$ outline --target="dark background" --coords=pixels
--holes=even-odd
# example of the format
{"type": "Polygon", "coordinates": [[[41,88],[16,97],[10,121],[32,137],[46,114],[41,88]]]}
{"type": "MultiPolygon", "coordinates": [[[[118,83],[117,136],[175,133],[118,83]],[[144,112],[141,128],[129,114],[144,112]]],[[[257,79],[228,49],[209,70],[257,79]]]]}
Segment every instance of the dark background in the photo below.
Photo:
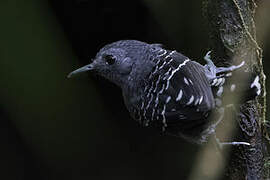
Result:
{"type": "MultiPolygon", "coordinates": [[[[0,1],[0,84],[0,179],[42,179],[67,179],[93,179],[97,180],[110,179],[124,180],[149,179],[186,179],[193,166],[199,147],[186,142],[179,138],[164,136],[156,130],[149,128],[142,128],[130,118],[124,106],[120,90],[112,84],[101,78],[88,74],[83,75],[74,79],[67,79],[66,75],[72,70],[90,62],[90,60],[103,45],[121,39],[135,39],[152,43],[161,43],[170,49],[176,49],[192,59],[202,62],[202,58],[209,49],[207,24],[202,15],[202,5],[200,1],[156,0],[133,1],[121,0],[68,0],[64,1],[56,0],[24,1],[20,0],[0,1]]],[[[268,63],[270,48],[270,37],[265,28],[269,20],[265,13],[258,13],[258,34],[261,45],[264,49],[264,59],[266,76],[269,72],[268,63]]],[[[258,7],[265,10],[266,4],[258,7]]]]}

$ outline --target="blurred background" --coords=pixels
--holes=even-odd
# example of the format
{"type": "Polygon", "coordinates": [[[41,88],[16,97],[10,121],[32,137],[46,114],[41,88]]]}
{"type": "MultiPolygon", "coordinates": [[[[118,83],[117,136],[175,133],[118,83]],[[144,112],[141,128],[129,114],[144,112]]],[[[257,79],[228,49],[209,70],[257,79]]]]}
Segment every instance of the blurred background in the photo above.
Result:
{"type": "MultiPolygon", "coordinates": [[[[199,147],[175,137],[163,136],[159,131],[149,128],[142,128],[129,116],[122,99],[120,89],[101,78],[88,74],[82,75],[77,78],[67,79],[66,75],[73,70],[81,66],[89,63],[91,59],[102,46],[111,42],[122,39],[135,39],[152,43],[161,43],[170,49],[176,49],[192,59],[202,62],[202,58],[209,49],[208,32],[207,25],[202,15],[202,6],[201,1],[193,0],[188,1],[170,0],[139,0],[135,1],[117,0],[68,0],[64,1],[56,0],[1,0],[0,5],[0,85],[0,179],[15,180],[33,179],[44,180],[54,180],[58,179],[73,180],[92,179],[96,180],[111,179],[123,180],[152,179],[158,180],[173,179],[187,179],[197,154],[199,147]]],[[[266,76],[270,73],[269,67],[270,50],[269,15],[270,1],[258,4],[257,20],[259,45],[264,49],[264,65],[266,76]]]]}

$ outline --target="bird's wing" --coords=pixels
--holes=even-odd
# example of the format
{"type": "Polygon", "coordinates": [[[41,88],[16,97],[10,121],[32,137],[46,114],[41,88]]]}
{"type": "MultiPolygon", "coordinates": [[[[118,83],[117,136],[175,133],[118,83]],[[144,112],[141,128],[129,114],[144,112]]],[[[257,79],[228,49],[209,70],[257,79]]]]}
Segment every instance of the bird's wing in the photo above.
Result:
{"type": "Polygon", "coordinates": [[[170,57],[159,62],[155,68],[154,66],[152,73],[150,73],[148,81],[145,91],[144,103],[142,108],[144,117],[150,122],[156,119],[164,126],[169,128],[171,126],[175,127],[175,123],[179,126],[192,126],[188,128],[195,126],[201,126],[202,123],[206,123],[205,119],[210,111],[214,108],[214,100],[210,84],[206,78],[203,66],[187,58],[179,53],[173,53],[170,57]]]}

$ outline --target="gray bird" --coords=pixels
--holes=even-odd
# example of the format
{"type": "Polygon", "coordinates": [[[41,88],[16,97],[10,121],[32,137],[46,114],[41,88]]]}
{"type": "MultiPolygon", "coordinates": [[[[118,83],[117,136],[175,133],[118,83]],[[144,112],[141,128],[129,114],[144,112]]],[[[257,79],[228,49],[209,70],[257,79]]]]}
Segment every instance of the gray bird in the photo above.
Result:
{"type": "MultiPolygon", "coordinates": [[[[68,77],[87,71],[93,71],[114,83],[121,88],[125,104],[132,117],[144,126],[154,126],[169,134],[182,137],[190,141],[200,144],[206,142],[209,136],[215,132],[216,125],[223,117],[224,108],[222,102],[222,97],[225,91],[235,92],[238,87],[234,84],[226,85],[226,79],[230,77],[234,71],[243,66],[244,62],[237,66],[225,67],[216,67],[211,60],[209,51],[205,57],[207,64],[203,66],[178,52],[164,49],[161,44],[150,44],[135,40],[121,40],[104,46],[97,54],[92,63],[82,67],[70,73],[68,77]],[[218,114],[213,122],[210,117],[213,113],[218,114]]],[[[260,86],[258,75],[248,87],[253,91],[246,100],[251,99],[260,94],[260,86]]]]}

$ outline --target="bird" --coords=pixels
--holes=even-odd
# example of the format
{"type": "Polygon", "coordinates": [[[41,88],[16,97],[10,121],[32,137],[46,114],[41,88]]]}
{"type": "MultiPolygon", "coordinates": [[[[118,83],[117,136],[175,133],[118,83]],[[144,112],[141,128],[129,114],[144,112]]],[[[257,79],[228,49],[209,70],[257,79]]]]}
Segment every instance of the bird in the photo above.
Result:
{"type": "MultiPolygon", "coordinates": [[[[236,72],[244,66],[245,61],[238,65],[234,65],[227,67],[216,67],[211,59],[210,50],[204,57],[206,64],[204,65],[192,60],[179,52],[172,50],[165,49],[162,44],[152,44],[136,40],[121,40],[108,44],[101,48],[91,63],[80,68],[68,74],[68,78],[80,73],[90,71],[95,73],[101,76],[115,84],[121,89],[125,105],[131,117],[143,126],[151,126],[160,129],[161,131],[174,136],[181,137],[191,142],[198,144],[202,144],[208,141],[209,137],[214,134],[217,124],[223,119],[225,106],[222,98],[225,93],[237,93],[238,86],[237,82],[229,83],[228,79],[236,72]],[[215,120],[210,120],[214,113],[215,120]]],[[[259,82],[259,76],[255,76],[250,82],[245,85],[241,92],[248,93],[245,97],[245,101],[253,99],[261,93],[261,86],[259,82]]],[[[249,143],[241,142],[232,142],[229,144],[240,144],[249,145],[249,143]]]]}

